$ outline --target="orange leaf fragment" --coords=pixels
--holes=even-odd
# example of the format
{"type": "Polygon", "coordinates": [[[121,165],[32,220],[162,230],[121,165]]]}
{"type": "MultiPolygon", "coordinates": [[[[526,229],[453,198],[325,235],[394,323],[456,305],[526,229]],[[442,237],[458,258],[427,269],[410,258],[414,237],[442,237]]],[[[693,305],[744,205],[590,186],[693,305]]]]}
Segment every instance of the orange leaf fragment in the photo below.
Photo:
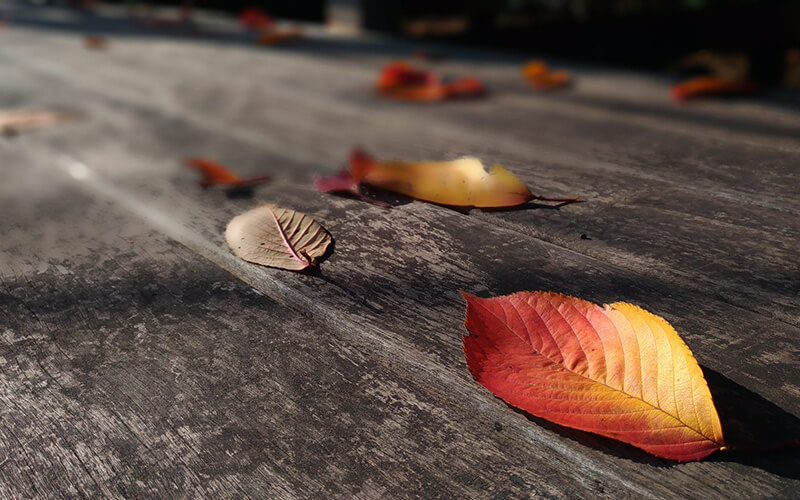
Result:
{"type": "Polygon", "coordinates": [[[602,306],[577,298],[550,292],[521,292],[507,296],[485,299],[461,292],[467,303],[466,328],[470,333],[464,339],[464,351],[469,369],[477,381],[511,405],[561,425],[595,433],[631,444],[659,457],[680,461],[699,460],[718,450],[726,448],[718,415],[701,369],[689,349],[670,324],[662,318],[629,303],[618,303],[602,306]]]}
{"type": "Polygon", "coordinates": [[[86,48],[96,50],[105,50],[108,46],[108,40],[104,37],[96,35],[86,35],[84,38],[84,44],[86,48]]]}
{"type": "Polygon", "coordinates": [[[206,188],[217,186],[221,186],[234,189],[247,188],[270,181],[270,176],[260,176],[242,180],[234,173],[222,165],[212,160],[204,158],[188,158],[185,162],[186,167],[199,171],[203,175],[199,183],[201,187],[206,188]]]}
{"type": "Polygon", "coordinates": [[[551,71],[548,65],[542,61],[535,60],[527,63],[523,66],[522,71],[523,76],[527,79],[534,88],[545,90],[550,89],[562,88],[570,85],[571,79],[569,72],[563,70],[555,71],[551,71]]]}
{"type": "Polygon", "coordinates": [[[730,96],[749,95],[753,94],[758,90],[758,86],[754,82],[747,80],[733,80],[712,76],[703,76],[687,80],[672,87],[671,92],[672,97],[677,101],[684,101],[700,97],[711,96],[730,96]]]}
{"type": "Polygon", "coordinates": [[[274,45],[283,43],[292,40],[298,39],[303,37],[303,32],[298,29],[290,29],[282,30],[275,29],[263,31],[259,34],[256,42],[261,45],[274,45]]]}
{"type": "Polygon", "coordinates": [[[467,77],[450,82],[443,82],[438,74],[427,70],[414,68],[407,63],[402,61],[392,63],[384,68],[379,75],[376,85],[377,92],[388,97],[404,100],[429,101],[439,101],[452,98],[463,98],[480,96],[486,92],[485,86],[479,79],[472,77],[467,77]]]}

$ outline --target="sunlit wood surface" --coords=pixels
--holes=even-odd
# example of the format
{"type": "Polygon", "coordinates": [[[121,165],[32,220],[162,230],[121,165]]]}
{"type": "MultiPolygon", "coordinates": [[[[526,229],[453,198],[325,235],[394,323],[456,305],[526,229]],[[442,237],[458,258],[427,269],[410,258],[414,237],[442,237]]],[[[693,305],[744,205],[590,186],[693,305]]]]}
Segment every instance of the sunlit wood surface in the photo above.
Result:
{"type": "Polygon", "coordinates": [[[442,47],[447,58],[433,67],[447,75],[479,75],[492,92],[483,100],[427,105],[383,101],[371,91],[379,67],[425,45],[370,37],[333,36],[313,29],[305,40],[279,47],[256,47],[229,22],[200,17],[204,30],[139,28],[117,13],[83,17],[61,9],[28,8],[0,32],[0,109],[60,109],[80,115],[69,122],[0,139],[0,497],[505,498],[728,498],[793,497],[800,486],[799,453],[717,454],[702,463],[678,464],[655,459],[631,447],[556,426],[515,411],[472,380],[462,354],[464,307],[458,289],[485,296],[540,289],[573,294],[596,302],[632,301],[674,323],[704,368],[729,441],[769,443],[800,434],[800,195],[800,114],[787,97],[772,91],[760,100],[708,101],[679,105],[670,101],[666,77],[567,64],[578,82],[570,91],[536,94],[519,76],[520,56],[442,47]],[[539,195],[582,197],[579,204],[508,211],[458,211],[417,201],[389,209],[314,192],[312,177],[336,173],[355,144],[383,158],[444,159],[470,154],[511,169],[539,195]],[[246,264],[229,253],[222,235],[228,219],[267,201],[311,215],[335,236],[335,251],[315,274],[299,274],[246,264]],[[244,175],[270,174],[274,182],[255,189],[253,198],[227,198],[222,191],[202,191],[181,161],[188,156],[212,157],[244,175]],[[108,37],[106,50],[88,50],[82,40],[88,32],[108,37]]]}

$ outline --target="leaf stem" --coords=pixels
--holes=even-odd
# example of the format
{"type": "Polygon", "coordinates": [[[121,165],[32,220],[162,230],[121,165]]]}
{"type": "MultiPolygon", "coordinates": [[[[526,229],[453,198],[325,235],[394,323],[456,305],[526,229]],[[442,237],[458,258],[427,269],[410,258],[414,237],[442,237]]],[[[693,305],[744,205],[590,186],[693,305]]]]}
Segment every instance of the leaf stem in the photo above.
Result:
{"type": "Polygon", "coordinates": [[[756,453],[764,453],[785,450],[800,447],[800,438],[794,438],[767,444],[751,445],[729,445],[721,449],[725,451],[730,451],[755,454],[756,453]]]}
{"type": "Polygon", "coordinates": [[[538,196],[534,195],[532,199],[542,201],[558,202],[567,203],[571,203],[579,201],[579,197],[567,198],[554,198],[538,196]]]}
{"type": "Polygon", "coordinates": [[[292,256],[299,262],[307,267],[310,266],[310,262],[298,255],[288,240],[282,227],[274,211],[270,207],[269,210],[273,218],[279,233],[285,246],[288,248],[292,256]]]}

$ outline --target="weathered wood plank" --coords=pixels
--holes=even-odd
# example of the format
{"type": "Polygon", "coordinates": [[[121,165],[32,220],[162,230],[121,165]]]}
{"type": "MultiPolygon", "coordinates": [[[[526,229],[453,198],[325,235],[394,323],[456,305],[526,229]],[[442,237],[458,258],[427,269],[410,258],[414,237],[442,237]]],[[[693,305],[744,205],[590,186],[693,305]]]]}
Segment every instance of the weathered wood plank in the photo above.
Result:
{"type": "MultiPolygon", "coordinates": [[[[257,155],[238,152],[239,145],[226,145],[224,136],[230,136],[244,143],[314,163],[330,157],[329,165],[339,162],[352,142],[373,145],[386,154],[415,157],[473,153],[511,166],[540,192],[579,193],[589,202],[569,210],[580,215],[566,236],[562,231],[564,218],[554,213],[537,217],[533,226],[527,213],[495,214],[499,223],[512,222],[507,227],[525,230],[559,245],[669,280],[679,279],[682,287],[698,283],[698,272],[702,274],[701,287],[715,286],[725,299],[738,306],[753,309],[796,325],[800,324],[800,305],[794,298],[800,291],[795,275],[800,275],[796,255],[797,217],[781,215],[781,209],[761,210],[740,197],[699,190],[692,179],[678,184],[649,176],[650,165],[629,167],[644,172],[644,176],[617,171],[616,163],[603,161],[598,172],[596,159],[571,153],[539,156],[538,148],[530,148],[515,140],[509,149],[497,144],[492,134],[450,134],[446,140],[437,136],[439,129],[449,130],[453,125],[439,121],[439,110],[415,127],[402,114],[399,122],[374,117],[374,106],[365,115],[354,104],[342,111],[338,100],[334,106],[306,106],[307,102],[293,90],[288,93],[269,91],[282,82],[268,86],[245,79],[234,87],[223,80],[201,79],[201,74],[164,81],[151,71],[152,81],[135,72],[130,75],[140,85],[150,85],[152,94],[130,91],[117,94],[110,81],[99,90],[112,88],[116,99],[125,98],[158,113],[163,105],[168,116],[177,116],[213,134],[214,138],[179,129],[166,134],[161,127],[136,133],[147,138],[145,149],[168,153],[182,147],[188,156],[202,151],[230,157],[235,165],[256,163],[257,155]],[[646,200],[663,192],[670,193],[670,206],[654,209],[646,200]],[[742,213],[727,219],[724,227],[704,215],[710,213],[742,213]],[[643,220],[667,224],[668,231],[648,232],[643,220]],[[742,238],[750,238],[764,249],[753,253],[749,245],[742,245],[742,238]],[[594,243],[579,240],[580,233],[594,235],[594,243]],[[699,244],[705,235],[715,245],[699,244]],[[741,224],[748,228],[741,235],[736,227],[741,224]],[[708,232],[709,222],[721,229],[708,232]],[[265,109],[269,112],[251,113],[252,109],[265,109]],[[680,224],[670,223],[680,216],[680,224]],[[557,167],[547,161],[555,158],[557,167]],[[308,137],[318,138],[309,144],[308,137]]],[[[699,176],[695,166],[683,174],[713,185],[707,173],[717,166],[708,159],[699,176]]],[[[592,131],[574,137],[566,151],[582,147],[592,137],[592,131]]],[[[795,169],[788,155],[779,169],[783,178],[791,178],[795,169]]],[[[760,173],[756,174],[792,192],[791,183],[760,173]]],[[[483,122],[509,115],[503,109],[482,115],[483,122]]],[[[727,149],[727,157],[739,157],[750,145],[727,149]]],[[[518,121],[503,122],[501,130],[526,128],[518,121]]],[[[381,103],[392,113],[405,113],[398,105],[381,103]]],[[[762,160],[774,151],[754,148],[762,160]]],[[[94,113],[105,118],[111,113],[102,108],[94,113]]],[[[196,72],[198,64],[195,57],[179,57],[194,62],[196,72]]],[[[664,135],[660,132],[649,132],[651,139],[664,135]]],[[[238,64],[248,65],[240,54],[238,64]]],[[[626,139],[630,134],[620,134],[618,139],[626,139]]]]}
{"type": "Polygon", "coordinates": [[[491,403],[490,398],[465,396],[475,390],[465,371],[442,367],[430,355],[403,361],[386,353],[387,347],[364,342],[357,331],[317,321],[311,313],[287,309],[108,202],[94,200],[52,175],[44,193],[40,184],[44,172],[18,156],[2,154],[4,165],[26,165],[26,169],[10,170],[2,190],[2,208],[21,207],[14,220],[3,218],[2,302],[3,332],[0,355],[3,420],[0,426],[0,489],[4,497],[102,496],[147,497],[170,495],[217,497],[252,496],[278,498],[340,495],[373,498],[388,493],[432,497],[502,495],[525,496],[532,491],[559,497],[587,494],[633,497],[639,487],[619,475],[589,468],[578,474],[568,455],[553,457],[549,449],[531,445],[526,419],[491,403]],[[425,371],[413,368],[420,363],[431,363],[425,371]],[[41,195],[49,195],[37,204],[30,200],[41,195]]]}
{"type": "MultiPolygon", "coordinates": [[[[52,57],[55,37],[25,38],[23,56],[0,53],[15,68],[1,97],[19,104],[68,103],[89,113],[85,121],[8,141],[0,147],[5,164],[40,168],[3,187],[3,211],[24,207],[4,224],[3,249],[13,257],[1,266],[13,339],[31,337],[2,356],[29,371],[8,369],[6,396],[25,397],[2,442],[13,444],[13,488],[59,492],[141,494],[177,491],[285,496],[295,494],[470,496],[527,496],[533,490],[545,496],[790,496],[797,487],[798,455],[724,459],[672,467],[626,447],[524,418],[469,380],[460,349],[463,307],[455,289],[490,294],[540,288],[561,290],[597,301],[630,300],[663,315],[676,325],[706,369],[729,436],[798,428],[797,328],[779,312],[791,307],[792,245],[796,243],[796,220],[785,216],[787,204],[771,209],[752,202],[739,209],[711,185],[708,199],[694,200],[697,191],[636,172],[644,163],[630,160],[629,170],[580,163],[585,153],[561,159],[559,174],[529,168],[532,148],[515,139],[493,145],[496,135],[473,145],[474,136],[437,135],[437,129],[470,130],[484,108],[479,102],[435,112],[398,106],[330,92],[307,104],[315,87],[291,91],[305,78],[332,75],[338,86],[348,84],[348,67],[315,73],[309,61],[187,44],[159,43],[165,59],[151,61],[137,55],[141,43],[120,43],[125,57],[105,53],[107,67],[93,69],[88,56],[76,48],[52,57]],[[332,171],[355,138],[387,154],[419,155],[473,152],[508,162],[530,184],[566,194],[581,181],[592,186],[594,202],[562,209],[468,215],[417,202],[388,212],[353,201],[318,195],[307,185],[311,171],[332,171]],[[337,239],[337,249],[318,275],[299,275],[247,265],[230,256],[220,235],[226,220],[247,207],[268,200],[306,211],[325,224],[337,239]],[[277,182],[259,189],[253,201],[227,199],[220,193],[199,191],[176,163],[183,155],[212,154],[247,171],[274,173],[277,182]],[[231,67],[266,60],[277,63],[276,74],[255,70],[253,79],[208,78],[212,85],[195,85],[204,62],[224,54],[231,67]],[[50,445],[27,454],[17,443],[40,439],[28,416],[42,412],[45,428],[55,428],[50,445]],[[48,372],[72,392],[37,386],[48,372]],[[770,247],[763,256],[749,256],[746,247],[770,247]],[[72,176],[81,191],[61,185],[63,175],[72,176]],[[741,300],[734,297],[735,287],[754,286],[741,300]],[[414,129],[413,113],[429,120],[414,129]],[[178,55],[174,75],[162,75],[178,55]],[[462,113],[469,125],[452,123],[462,113]],[[256,295],[240,279],[269,297],[256,295]]],[[[748,186],[731,181],[738,197],[748,186]]],[[[773,142],[753,146],[772,153],[773,142]]],[[[513,131],[523,122],[502,125],[513,131]]]]}
{"type": "MultiPolygon", "coordinates": [[[[768,348],[743,334],[765,325],[765,320],[705,297],[698,297],[616,268],[595,263],[553,247],[458,214],[422,204],[409,205],[390,213],[344,200],[311,197],[307,188],[286,183],[273,187],[267,195],[280,203],[300,207],[317,217],[339,238],[335,254],[322,268],[322,279],[244,266],[229,255],[218,234],[227,216],[240,210],[243,203],[218,197],[216,204],[203,201],[181,213],[152,199],[141,200],[90,176],[83,181],[89,190],[113,199],[239,277],[290,306],[306,310],[331,328],[344,329],[350,337],[380,350],[380,356],[424,381],[427,394],[444,406],[461,406],[475,398],[486,399],[492,412],[502,415],[509,410],[472,383],[464,369],[459,340],[463,307],[455,292],[456,287],[498,294],[524,288],[558,289],[599,300],[630,299],[663,314],[675,323],[704,364],[764,394],[784,408],[797,412],[789,376],[764,369],[763,360],[792,372],[791,340],[796,333],[784,326],[769,326],[772,345],[768,348]],[[735,325],[720,324],[716,318],[735,318],[735,325]],[[375,237],[382,239],[384,246],[375,249],[375,237]],[[760,362],[747,357],[757,351],[760,362]]],[[[716,481],[739,483],[738,477],[757,489],[789,487],[775,476],[742,464],[709,462],[678,469],[681,484],[699,483],[710,486],[716,481]],[[764,473],[763,484],[753,478],[764,473]]],[[[637,488],[652,492],[653,465],[658,462],[626,449],[621,458],[613,457],[618,445],[588,440],[602,452],[571,442],[585,453],[594,454],[592,467],[623,472],[626,478],[638,477],[637,488]],[[632,464],[629,457],[634,456],[642,463],[632,464]]],[[[797,419],[773,409],[757,418],[772,418],[770,426],[792,427],[797,419]]],[[[737,412],[725,414],[726,430],[753,424],[737,412]]],[[[566,461],[575,460],[574,451],[561,449],[566,461]]],[[[715,391],[723,390],[730,381],[714,386],[715,391]]],[[[757,465],[771,470],[770,461],[757,465]]],[[[58,159],[47,154],[41,156],[54,162],[58,159]]],[[[177,196],[171,185],[171,202],[177,196]]]]}

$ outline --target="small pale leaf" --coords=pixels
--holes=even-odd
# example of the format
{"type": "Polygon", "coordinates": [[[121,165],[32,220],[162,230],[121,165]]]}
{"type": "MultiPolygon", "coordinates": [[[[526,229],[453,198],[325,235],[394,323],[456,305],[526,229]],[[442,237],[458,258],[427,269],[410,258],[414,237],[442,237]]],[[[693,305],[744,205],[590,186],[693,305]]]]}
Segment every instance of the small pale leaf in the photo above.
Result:
{"type": "Polygon", "coordinates": [[[39,110],[41,111],[29,111],[21,110],[19,111],[0,111],[0,130],[10,129],[17,130],[39,128],[49,126],[64,121],[73,117],[70,113],[39,110]]]}
{"type": "Polygon", "coordinates": [[[291,270],[302,270],[310,266],[316,265],[325,254],[332,241],[331,235],[308,215],[288,209],[280,208],[274,205],[266,204],[233,218],[228,225],[225,234],[226,241],[235,255],[247,261],[267,266],[291,270]]]}

